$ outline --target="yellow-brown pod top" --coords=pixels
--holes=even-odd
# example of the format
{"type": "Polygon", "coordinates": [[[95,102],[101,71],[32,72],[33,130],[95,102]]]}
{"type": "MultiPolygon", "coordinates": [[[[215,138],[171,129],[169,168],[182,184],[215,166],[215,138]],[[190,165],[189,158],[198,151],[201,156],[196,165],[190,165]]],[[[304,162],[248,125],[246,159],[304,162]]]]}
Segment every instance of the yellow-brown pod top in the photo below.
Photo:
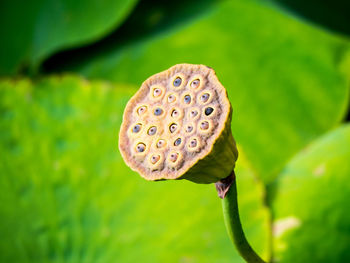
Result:
{"type": "Polygon", "coordinates": [[[177,179],[185,175],[187,171],[211,152],[215,143],[225,128],[225,124],[230,121],[231,107],[226,91],[217,78],[213,69],[203,65],[178,64],[163,72],[153,75],[144,82],[138,91],[127,104],[124,114],[119,136],[119,149],[127,165],[148,180],[177,179]]]}

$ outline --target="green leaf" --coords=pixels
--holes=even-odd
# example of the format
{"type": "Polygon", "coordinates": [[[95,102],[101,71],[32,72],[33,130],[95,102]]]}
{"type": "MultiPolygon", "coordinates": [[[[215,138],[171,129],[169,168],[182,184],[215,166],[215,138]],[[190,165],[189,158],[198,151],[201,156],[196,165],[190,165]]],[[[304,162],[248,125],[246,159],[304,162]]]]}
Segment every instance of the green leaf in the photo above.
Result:
{"type": "Polygon", "coordinates": [[[323,136],[290,161],[277,182],[277,191],[274,197],[273,206],[275,220],[275,239],[276,259],[280,262],[289,262],[298,263],[313,262],[326,263],[350,262],[350,215],[349,211],[350,189],[350,182],[349,178],[350,170],[350,125],[345,125],[323,136]]]}
{"type": "Polygon", "coordinates": [[[345,34],[350,35],[350,26],[349,28],[350,20],[349,12],[350,8],[350,2],[346,0],[334,0],[330,2],[326,1],[312,0],[305,1],[301,0],[272,0],[277,4],[291,13],[295,15],[311,21],[328,29],[336,31],[345,34]]]}
{"type": "Polygon", "coordinates": [[[140,41],[114,50],[110,47],[105,53],[102,49],[97,57],[81,65],[78,71],[90,78],[100,78],[140,85],[146,78],[175,64],[184,62],[205,64],[214,68],[219,78],[227,89],[234,111],[232,128],[235,136],[253,167],[266,182],[273,180],[288,160],[308,143],[341,121],[346,109],[348,94],[347,80],[340,67],[349,68],[350,62],[344,57],[350,45],[345,40],[298,21],[259,1],[248,1],[239,0],[221,2],[181,27],[176,27],[140,41]]]}
{"type": "Polygon", "coordinates": [[[0,15],[0,34],[2,37],[0,44],[0,75],[13,74],[28,67],[37,67],[41,61],[54,52],[64,49],[86,44],[99,39],[121,24],[136,3],[136,0],[109,0],[105,1],[93,0],[84,1],[82,0],[61,0],[57,1],[53,0],[46,1],[38,0],[31,1],[29,5],[27,1],[19,0],[6,0],[1,2],[0,15]]]}
{"type": "MultiPolygon", "coordinates": [[[[28,80],[5,80],[0,82],[0,175],[0,262],[209,262],[242,262],[227,236],[222,215],[221,203],[213,185],[200,185],[185,181],[150,182],[146,181],[126,167],[118,151],[117,138],[125,103],[136,90],[133,86],[120,85],[112,86],[103,82],[91,82],[72,76],[46,78],[34,83],[28,80]]],[[[262,185],[257,183],[247,163],[241,158],[237,167],[239,199],[243,225],[252,244],[263,255],[267,256],[268,214],[262,203],[262,185]]]]}

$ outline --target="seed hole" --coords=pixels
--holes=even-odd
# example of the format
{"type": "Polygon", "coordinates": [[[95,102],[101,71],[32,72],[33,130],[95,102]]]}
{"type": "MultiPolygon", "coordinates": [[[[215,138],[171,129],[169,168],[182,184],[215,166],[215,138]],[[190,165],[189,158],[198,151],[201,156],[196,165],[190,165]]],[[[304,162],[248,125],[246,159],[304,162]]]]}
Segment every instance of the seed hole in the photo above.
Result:
{"type": "Polygon", "coordinates": [[[177,138],[174,143],[174,146],[176,146],[180,145],[182,141],[181,138],[177,138]]]}
{"type": "Polygon", "coordinates": [[[156,146],[157,144],[157,148],[161,148],[165,146],[165,140],[161,139],[157,142],[156,146]]]}
{"type": "Polygon", "coordinates": [[[185,95],[184,98],[184,103],[189,104],[191,103],[191,96],[189,95],[185,95]]]}
{"type": "Polygon", "coordinates": [[[156,143],[157,148],[161,148],[165,146],[166,143],[165,140],[161,139],[157,141],[159,142],[156,143]]]}
{"type": "Polygon", "coordinates": [[[143,143],[139,143],[136,148],[137,152],[144,152],[146,147],[147,146],[143,143]]]}
{"type": "Polygon", "coordinates": [[[146,106],[142,106],[138,108],[137,113],[140,115],[144,114],[147,110],[147,107],[146,106]]]}
{"type": "Polygon", "coordinates": [[[142,125],[140,124],[136,124],[133,128],[133,130],[132,128],[133,133],[138,133],[141,129],[142,125]]]}
{"type": "Polygon", "coordinates": [[[176,162],[176,161],[178,158],[178,154],[176,153],[171,153],[170,155],[170,159],[169,157],[170,161],[175,162],[176,162]]]}
{"type": "Polygon", "coordinates": [[[198,79],[194,80],[193,80],[190,85],[192,88],[198,88],[200,84],[200,80],[198,79]]]}
{"type": "Polygon", "coordinates": [[[150,127],[148,131],[148,135],[152,135],[156,134],[157,130],[157,127],[155,126],[151,126],[153,127],[150,127]]]}
{"type": "Polygon", "coordinates": [[[163,110],[160,108],[156,108],[154,111],[154,115],[159,116],[163,113],[163,110]]]}
{"type": "Polygon", "coordinates": [[[207,130],[209,128],[209,124],[208,121],[203,121],[200,126],[202,130],[207,130]]]}
{"type": "Polygon", "coordinates": [[[192,125],[188,125],[186,128],[186,132],[188,133],[192,132],[193,128],[193,126],[192,125]]]}
{"type": "Polygon", "coordinates": [[[176,99],[175,95],[171,94],[170,94],[167,99],[169,103],[171,103],[175,101],[176,99]]]}
{"type": "Polygon", "coordinates": [[[154,164],[159,161],[160,157],[160,155],[153,155],[151,158],[151,163],[154,164]]]}
{"type": "Polygon", "coordinates": [[[205,93],[201,96],[200,100],[203,102],[207,102],[210,96],[209,93],[205,93]]]}
{"type": "Polygon", "coordinates": [[[197,116],[198,115],[198,111],[196,110],[192,110],[190,113],[191,118],[193,118],[197,116]]]}
{"type": "Polygon", "coordinates": [[[208,116],[215,110],[211,107],[207,107],[205,110],[205,115],[208,116]]]}
{"type": "Polygon", "coordinates": [[[175,132],[177,128],[177,124],[175,123],[174,123],[170,125],[169,128],[170,132],[173,133],[175,132]]]}
{"type": "Polygon", "coordinates": [[[179,87],[181,85],[182,81],[183,80],[179,77],[177,77],[173,82],[173,84],[175,87],[179,87]]]}
{"type": "Polygon", "coordinates": [[[191,148],[193,148],[197,146],[197,141],[198,140],[195,139],[191,140],[190,145],[191,148]]]}
{"type": "Polygon", "coordinates": [[[153,91],[153,95],[154,97],[158,97],[162,94],[162,90],[159,88],[155,88],[153,91]]]}
{"type": "Polygon", "coordinates": [[[172,117],[177,118],[179,115],[179,111],[175,109],[174,109],[171,114],[172,117]]]}

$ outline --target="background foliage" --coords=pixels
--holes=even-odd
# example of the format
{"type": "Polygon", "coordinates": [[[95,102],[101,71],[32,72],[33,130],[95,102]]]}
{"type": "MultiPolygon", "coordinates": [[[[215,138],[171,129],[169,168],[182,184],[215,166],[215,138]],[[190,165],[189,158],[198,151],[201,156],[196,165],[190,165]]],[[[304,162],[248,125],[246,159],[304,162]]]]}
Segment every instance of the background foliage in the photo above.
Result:
{"type": "Polygon", "coordinates": [[[185,181],[151,183],[143,180],[125,166],[117,149],[117,136],[125,103],[146,78],[177,63],[201,63],[213,67],[227,90],[234,109],[232,129],[239,146],[240,154],[237,168],[239,200],[243,225],[249,240],[264,258],[282,262],[350,262],[350,222],[347,201],[350,197],[349,175],[350,171],[350,130],[348,124],[350,61],[350,5],[345,1],[266,1],[260,0],[206,1],[184,0],[173,2],[148,0],[82,1],[61,0],[25,2],[17,0],[0,2],[0,75],[0,246],[0,262],[242,262],[225,232],[220,204],[212,185],[198,185],[185,181]]]}

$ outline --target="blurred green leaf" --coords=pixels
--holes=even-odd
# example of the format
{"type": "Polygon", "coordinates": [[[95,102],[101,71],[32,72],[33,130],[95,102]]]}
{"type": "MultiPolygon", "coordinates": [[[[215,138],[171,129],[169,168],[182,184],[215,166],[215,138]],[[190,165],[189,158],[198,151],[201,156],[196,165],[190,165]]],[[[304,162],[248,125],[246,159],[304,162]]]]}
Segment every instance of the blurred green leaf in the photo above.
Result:
{"type": "Polygon", "coordinates": [[[2,37],[0,44],[0,75],[11,74],[15,74],[20,70],[24,70],[28,67],[37,67],[42,60],[52,53],[62,49],[79,45],[90,43],[100,38],[119,26],[131,10],[135,4],[137,0],[108,0],[104,1],[94,0],[82,1],[84,0],[47,0],[49,1],[37,0],[28,2],[23,0],[5,0],[0,3],[0,34],[2,37]]]}
{"type": "Polygon", "coordinates": [[[350,262],[350,252],[349,248],[350,240],[350,215],[349,211],[350,189],[350,182],[349,178],[350,170],[350,125],[346,125],[331,132],[316,141],[290,161],[277,182],[277,191],[274,197],[273,208],[275,220],[276,258],[279,262],[286,262],[301,263],[310,262],[327,263],[350,262]]]}
{"type": "Polygon", "coordinates": [[[84,61],[76,70],[90,78],[101,78],[121,82],[139,84],[151,75],[178,63],[201,63],[213,67],[217,72],[219,78],[227,89],[234,109],[233,128],[234,135],[257,173],[267,182],[272,181],[290,158],[308,143],[340,122],[345,114],[348,97],[348,82],[340,67],[349,68],[350,62],[344,57],[349,48],[349,43],[343,39],[298,21],[284,14],[262,1],[248,1],[238,0],[220,2],[183,26],[172,28],[130,44],[106,49],[102,45],[95,55],[90,61],[84,61]]]}
{"type": "MultiPolygon", "coordinates": [[[[227,236],[222,216],[221,204],[213,185],[199,185],[186,181],[148,182],[126,167],[117,149],[117,137],[125,103],[136,90],[133,86],[120,85],[112,86],[103,82],[91,82],[71,76],[45,78],[35,83],[28,80],[4,80],[0,82],[0,175],[0,262],[190,262],[242,262],[227,236]]],[[[255,179],[242,155],[237,167],[239,199],[243,224],[249,239],[255,248],[266,257],[268,252],[268,213],[263,204],[263,187],[255,179]]]]}
{"type": "Polygon", "coordinates": [[[350,10],[350,2],[347,0],[310,0],[306,1],[300,0],[271,0],[278,4],[281,8],[298,17],[302,19],[306,19],[318,25],[337,32],[344,34],[350,35],[350,18],[349,14],[350,10]]]}
{"type": "Polygon", "coordinates": [[[107,53],[112,51],[121,46],[128,45],[133,42],[143,40],[146,38],[151,38],[163,33],[182,27],[197,19],[212,9],[214,5],[225,0],[181,0],[173,1],[151,0],[145,0],[139,2],[122,26],[101,40],[90,45],[85,46],[72,49],[64,50],[51,56],[42,63],[40,69],[42,73],[56,73],[60,71],[67,72],[66,68],[71,68],[76,64],[80,65],[91,62],[89,61],[100,53],[107,53]]]}

